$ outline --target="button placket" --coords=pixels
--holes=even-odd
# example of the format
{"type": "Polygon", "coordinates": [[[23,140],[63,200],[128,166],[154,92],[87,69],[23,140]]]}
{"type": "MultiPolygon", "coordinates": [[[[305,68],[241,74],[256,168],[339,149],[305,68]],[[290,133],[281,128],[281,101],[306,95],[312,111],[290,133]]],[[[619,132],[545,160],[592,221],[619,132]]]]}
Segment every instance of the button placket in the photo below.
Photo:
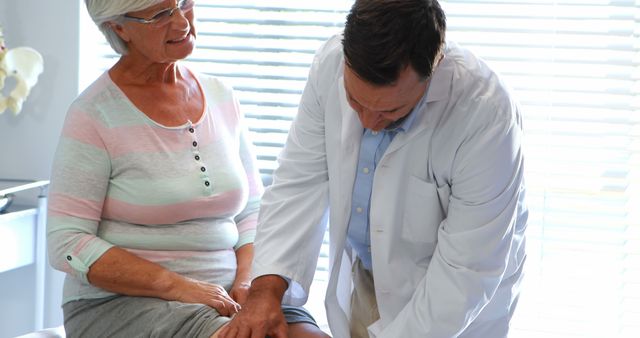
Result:
{"type": "Polygon", "coordinates": [[[207,169],[202,160],[200,153],[199,145],[198,141],[197,134],[194,127],[190,121],[186,131],[191,137],[192,154],[197,166],[198,166],[201,173],[201,177],[203,181],[203,184],[207,190],[212,189],[212,181],[207,172],[207,169]]]}

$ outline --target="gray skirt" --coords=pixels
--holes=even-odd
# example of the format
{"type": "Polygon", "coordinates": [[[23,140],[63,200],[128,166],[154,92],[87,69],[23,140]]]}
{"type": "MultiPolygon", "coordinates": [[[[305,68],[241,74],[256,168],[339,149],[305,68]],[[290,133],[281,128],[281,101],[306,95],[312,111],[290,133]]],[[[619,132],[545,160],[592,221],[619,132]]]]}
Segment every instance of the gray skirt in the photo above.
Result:
{"type": "MultiPolygon", "coordinates": [[[[200,304],[191,304],[145,297],[113,296],[99,299],[82,300],[69,302],[63,305],[65,331],[68,338],[103,337],[194,337],[208,338],[231,318],[222,316],[214,309],[208,306],[200,304]]],[[[312,316],[304,308],[287,306],[282,305],[282,310],[287,323],[307,323],[317,326],[312,316]]]]}

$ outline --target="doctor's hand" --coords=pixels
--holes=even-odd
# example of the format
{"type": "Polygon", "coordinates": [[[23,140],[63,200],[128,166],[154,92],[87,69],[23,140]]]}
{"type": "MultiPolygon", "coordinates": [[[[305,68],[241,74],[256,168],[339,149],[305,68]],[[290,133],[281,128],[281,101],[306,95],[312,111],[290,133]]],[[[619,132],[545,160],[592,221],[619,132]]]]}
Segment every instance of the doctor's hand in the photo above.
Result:
{"type": "Polygon", "coordinates": [[[279,276],[271,275],[256,278],[252,283],[249,295],[240,312],[225,326],[218,333],[218,338],[251,338],[268,336],[272,338],[287,338],[287,333],[288,327],[281,309],[281,301],[287,286],[286,281],[279,276]]]}

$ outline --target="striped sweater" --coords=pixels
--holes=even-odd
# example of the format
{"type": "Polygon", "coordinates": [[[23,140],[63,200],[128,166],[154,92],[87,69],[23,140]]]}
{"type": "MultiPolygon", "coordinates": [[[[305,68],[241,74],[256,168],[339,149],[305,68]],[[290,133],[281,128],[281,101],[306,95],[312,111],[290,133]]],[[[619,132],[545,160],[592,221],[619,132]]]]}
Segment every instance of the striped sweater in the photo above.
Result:
{"type": "Polygon", "coordinates": [[[238,106],[231,90],[213,77],[197,75],[200,87],[205,97],[205,109],[200,119],[178,127],[165,127],[152,120],[134,106],[105,72],[73,102],[68,112],[53,164],[48,210],[47,241],[50,264],[66,274],[63,303],[74,300],[106,297],[113,294],[88,284],[87,270],[110,247],[117,246],[183,275],[229,287],[234,280],[236,267],[235,249],[253,241],[260,199],[263,189],[238,106]]]}

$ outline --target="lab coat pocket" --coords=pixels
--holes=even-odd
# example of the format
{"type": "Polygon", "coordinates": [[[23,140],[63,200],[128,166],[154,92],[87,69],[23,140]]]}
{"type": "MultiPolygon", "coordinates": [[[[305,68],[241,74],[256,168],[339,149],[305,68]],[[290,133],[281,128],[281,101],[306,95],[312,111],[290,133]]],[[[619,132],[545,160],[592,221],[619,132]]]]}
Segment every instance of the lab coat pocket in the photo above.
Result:
{"type": "MultiPolygon", "coordinates": [[[[411,176],[408,183],[402,231],[402,237],[409,242],[432,243],[436,243],[438,228],[445,216],[445,206],[441,203],[439,195],[439,190],[435,184],[427,182],[413,176],[411,176]]],[[[448,205],[448,194],[445,188],[440,194],[446,194],[446,202],[448,205]]]]}

